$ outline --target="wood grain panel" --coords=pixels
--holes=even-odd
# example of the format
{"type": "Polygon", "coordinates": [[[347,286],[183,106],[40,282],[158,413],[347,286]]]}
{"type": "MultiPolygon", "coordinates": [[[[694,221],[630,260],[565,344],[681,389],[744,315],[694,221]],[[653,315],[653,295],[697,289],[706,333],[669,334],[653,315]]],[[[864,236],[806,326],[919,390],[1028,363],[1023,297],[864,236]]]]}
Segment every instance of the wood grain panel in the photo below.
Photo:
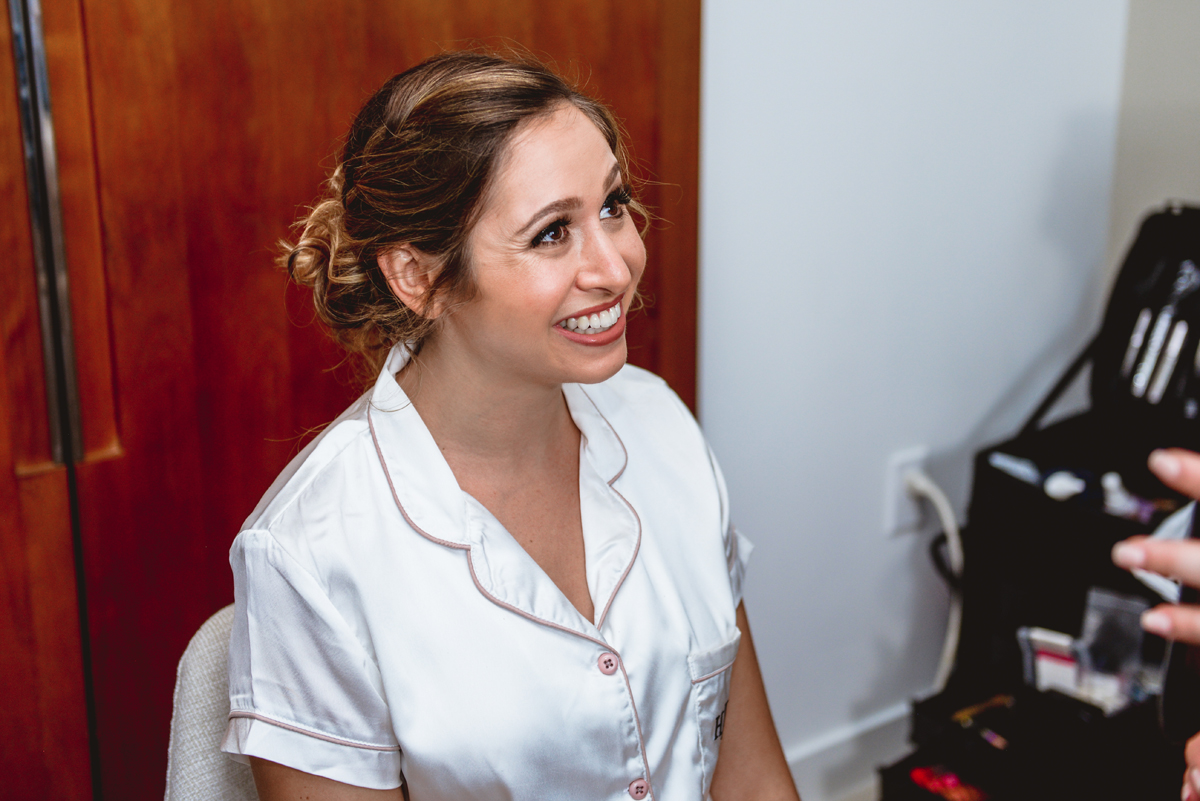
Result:
{"type": "Polygon", "coordinates": [[[658,330],[670,333],[660,338],[655,367],[694,412],[696,408],[696,382],[698,291],[697,271],[699,243],[699,135],[701,18],[699,3],[694,0],[663,0],[660,12],[660,43],[655,49],[658,103],[663,124],[659,127],[660,142],[656,157],[662,187],[658,197],[660,213],[665,222],[654,244],[659,254],[670,254],[656,261],[660,278],[661,305],[658,330]]]}
{"type": "Polygon", "coordinates": [[[38,799],[49,782],[49,771],[40,754],[40,739],[29,735],[40,730],[41,716],[37,701],[37,660],[33,632],[28,570],[25,555],[26,536],[14,473],[10,423],[12,407],[6,392],[4,412],[0,417],[0,520],[0,700],[5,711],[0,717],[0,768],[6,776],[16,778],[15,796],[22,799],[38,799]]]}
{"type": "Polygon", "coordinates": [[[79,1],[43,3],[43,22],[52,111],[56,120],[55,135],[66,260],[69,272],[71,312],[85,459],[115,458],[120,452],[113,383],[107,294],[102,247],[89,86],[79,1]]]}
{"type": "Polygon", "coordinates": [[[49,445],[34,267],[10,30],[5,25],[0,32],[0,193],[10,201],[0,232],[0,246],[8,265],[6,291],[0,295],[0,319],[4,345],[0,350],[0,445],[0,709],[0,775],[4,776],[3,797],[20,801],[90,799],[90,767],[66,470],[49,464],[49,445]]]}
{"type": "Polygon", "coordinates": [[[24,422],[8,431],[12,440],[10,465],[26,473],[52,469],[49,418],[38,307],[37,276],[32,247],[31,227],[11,29],[6,23],[0,30],[0,195],[8,200],[3,223],[0,227],[0,247],[7,258],[6,273],[9,277],[0,304],[0,332],[5,364],[4,376],[9,413],[20,409],[24,422]]]}
{"type": "Polygon", "coordinates": [[[39,756],[48,769],[45,791],[30,798],[69,801],[85,801],[92,797],[85,691],[78,611],[66,468],[21,480],[19,488],[20,507],[25,518],[27,575],[30,581],[31,619],[37,681],[34,689],[41,723],[38,733],[39,756]]]}
{"type": "MultiPolygon", "coordinates": [[[[361,389],[336,349],[312,320],[310,300],[286,284],[273,264],[274,246],[303,207],[313,201],[356,109],[385,78],[440,50],[470,44],[516,42],[585,77],[588,89],[611,103],[630,131],[634,152],[652,179],[681,184],[694,179],[696,97],[676,59],[698,56],[698,23],[669,33],[662,28],[688,16],[684,4],[523,0],[374,0],[335,7],[316,2],[207,0],[83,0],[113,368],[122,457],[80,466],[79,480],[94,655],[102,781],[106,797],[139,800],[160,797],[174,665],[195,627],[232,597],[226,551],[243,518],[311,430],[331,420],[361,389]],[[665,42],[682,48],[679,57],[660,53],[665,42]]],[[[694,399],[695,244],[695,190],[649,184],[645,198],[676,225],[651,232],[647,286],[656,303],[630,324],[633,360],[666,375],[689,403],[694,399]]]]}
{"type": "Polygon", "coordinates": [[[48,769],[38,753],[38,742],[27,733],[41,722],[35,692],[37,681],[28,572],[25,555],[25,531],[15,473],[18,452],[41,452],[48,460],[49,442],[36,313],[36,277],[33,264],[10,28],[6,24],[0,32],[0,193],[9,200],[9,211],[0,230],[0,248],[8,256],[11,288],[0,296],[0,323],[4,346],[0,351],[0,372],[5,378],[0,396],[0,702],[6,712],[0,716],[0,769],[5,775],[17,777],[16,793],[22,798],[32,798],[48,784],[48,769]],[[16,432],[14,424],[19,410],[31,430],[38,421],[40,431],[16,432]]]}
{"type": "MultiPolygon", "coordinates": [[[[189,240],[204,235],[204,228],[187,220],[184,200],[191,193],[181,166],[182,109],[188,104],[178,82],[173,36],[172,4],[150,1],[84,3],[99,184],[119,426],[125,456],[79,466],[78,482],[89,606],[102,797],[109,799],[148,799],[162,795],[174,663],[210,605],[212,588],[227,589],[228,583],[209,552],[205,508],[221,498],[210,499],[201,466],[200,379],[196,366],[187,257],[189,240]]],[[[207,125],[202,132],[216,137],[220,131],[207,125]]]]}

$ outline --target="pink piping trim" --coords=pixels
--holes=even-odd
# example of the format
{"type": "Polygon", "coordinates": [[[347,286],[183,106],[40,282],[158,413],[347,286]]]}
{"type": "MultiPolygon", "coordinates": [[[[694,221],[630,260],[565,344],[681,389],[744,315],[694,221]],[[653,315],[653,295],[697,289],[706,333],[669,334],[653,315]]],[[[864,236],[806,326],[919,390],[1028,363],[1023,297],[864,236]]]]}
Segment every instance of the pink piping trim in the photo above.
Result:
{"type": "Polygon", "coordinates": [[[443,540],[433,536],[417,526],[407,513],[399,498],[386,463],[374,426],[370,406],[367,410],[368,424],[376,451],[395,503],[407,523],[420,534],[428,539],[441,545],[462,550],[470,551],[470,545],[443,540]]]}
{"type": "MultiPolygon", "coordinates": [[[[626,684],[639,738],[639,749],[645,769],[649,795],[653,801],[654,795],[650,779],[650,769],[634,695],[620,653],[603,641],[559,624],[536,617],[495,597],[484,589],[474,569],[470,545],[451,542],[433,536],[415,524],[408,515],[401,502],[391,477],[374,426],[370,406],[367,412],[369,429],[393,499],[407,523],[422,536],[441,545],[466,551],[469,571],[477,590],[492,603],[537,623],[571,634],[592,642],[616,654],[626,684]]],[[[628,460],[628,452],[616,431],[597,407],[597,412],[614,433],[625,455],[625,462],[620,471],[607,483],[632,512],[638,525],[638,534],[633,556],[618,582],[600,618],[602,622],[617,592],[631,569],[640,548],[642,525],[635,508],[612,485],[623,473],[628,460]]],[[[585,397],[595,404],[585,391],[585,397]]]]}
{"type": "Polygon", "coordinates": [[[635,723],[638,733],[640,750],[644,765],[645,771],[645,775],[644,779],[647,783],[649,796],[653,801],[654,795],[651,780],[651,772],[647,756],[644,745],[644,739],[640,723],[640,717],[637,711],[636,704],[629,679],[626,671],[623,659],[617,659],[628,690],[631,706],[633,710],[635,718],[635,723]]]}
{"type": "Polygon", "coordinates": [[[534,616],[519,608],[503,601],[490,594],[482,585],[478,578],[468,551],[468,566],[473,581],[478,591],[494,604],[498,606],[537,623],[580,637],[601,646],[607,651],[616,652],[610,645],[601,640],[556,623],[534,616]]]}
{"type": "Polygon", "coordinates": [[[717,670],[698,678],[692,680],[692,684],[694,685],[716,676],[730,669],[734,664],[734,660],[717,670]]]}
{"type": "Polygon", "coordinates": [[[642,525],[640,517],[633,506],[610,482],[610,490],[628,507],[635,518],[638,528],[638,533],[633,554],[624,571],[621,575],[599,617],[596,624],[597,629],[601,628],[618,591],[631,570],[633,565],[640,550],[640,543],[642,535],[642,525]]]}
{"type": "Polygon", "coordinates": [[[275,719],[253,712],[242,710],[233,710],[228,715],[228,719],[241,718],[248,718],[261,721],[283,729],[302,734],[334,744],[381,752],[398,752],[402,749],[398,746],[386,746],[376,745],[338,738],[309,729],[275,719]]]}
{"type": "Polygon", "coordinates": [[[367,413],[369,426],[382,467],[395,503],[409,526],[426,538],[444,546],[465,551],[468,558],[468,566],[473,582],[481,594],[496,605],[543,625],[575,635],[595,643],[608,650],[612,650],[607,643],[559,624],[536,617],[493,596],[484,589],[477,576],[471,557],[471,548],[469,544],[457,543],[435,537],[416,525],[407,513],[397,493],[376,435],[369,408],[367,413]]]}
{"type": "Polygon", "coordinates": [[[622,475],[626,468],[628,463],[628,450],[624,445],[623,441],[613,425],[607,419],[601,411],[596,403],[581,386],[580,391],[589,401],[593,406],[600,417],[610,429],[620,445],[623,452],[623,463],[621,468],[607,483],[611,486],[622,475]]]}
{"type": "Polygon", "coordinates": [[[612,432],[623,452],[623,463],[620,469],[607,483],[612,490],[629,509],[633,513],[638,526],[638,534],[633,555],[619,579],[595,624],[597,629],[601,628],[618,591],[631,570],[640,549],[640,543],[642,532],[642,524],[639,516],[633,505],[612,485],[623,475],[628,463],[628,451],[615,427],[607,419],[596,403],[585,390],[580,387],[581,392],[593,406],[596,412],[612,432]]]}

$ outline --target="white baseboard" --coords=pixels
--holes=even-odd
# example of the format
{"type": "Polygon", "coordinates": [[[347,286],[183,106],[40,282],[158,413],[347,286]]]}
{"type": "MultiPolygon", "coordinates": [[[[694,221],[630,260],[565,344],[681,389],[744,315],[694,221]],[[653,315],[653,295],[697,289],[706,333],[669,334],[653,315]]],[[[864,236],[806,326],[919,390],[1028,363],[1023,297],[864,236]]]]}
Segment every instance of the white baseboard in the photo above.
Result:
{"type": "Polygon", "coordinates": [[[877,767],[897,760],[909,750],[908,739],[910,703],[901,702],[852,723],[841,726],[802,742],[786,750],[789,765],[803,801],[878,801],[877,767]]]}

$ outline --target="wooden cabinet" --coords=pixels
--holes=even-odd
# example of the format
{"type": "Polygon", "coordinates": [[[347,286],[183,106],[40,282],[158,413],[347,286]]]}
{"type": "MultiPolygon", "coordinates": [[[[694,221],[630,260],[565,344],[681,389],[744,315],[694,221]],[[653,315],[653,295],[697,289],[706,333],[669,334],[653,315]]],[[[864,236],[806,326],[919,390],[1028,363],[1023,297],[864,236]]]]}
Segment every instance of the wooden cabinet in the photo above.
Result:
{"type": "Polygon", "coordinates": [[[8,259],[6,292],[0,298],[4,391],[0,413],[0,681],[0,768],[18,780],[16,799],[88,798],[94,770],[102,798],[141,801],[161,797],[174,668],[187,640],[208,615],[233,600],[227,553],[231,539],[272,478],[308,437],[361,390],[336,348],[312,322],[311,302],[272,265],[276,242],[317,191],[358,105],[387,77],[442,49],[515,42],[551,60],[613,106],[629,131],[635,157],[651,180],[642,196],[661,218],[648,235],[647,310],[631,320],[631,360],[664,375],[689,403],[694,403],[699,55],[698,1],[542,0],[366,0],[348,5],[286,0],[44,0],[45,42],[54,116],[81,414],[82,458],[66,466],[50,460],[37,301],[10,36],[0,57],[0,188],[10,200],[0,234],[8,259]],[[86,697],[95,710],[89,741],[86,697]]]}

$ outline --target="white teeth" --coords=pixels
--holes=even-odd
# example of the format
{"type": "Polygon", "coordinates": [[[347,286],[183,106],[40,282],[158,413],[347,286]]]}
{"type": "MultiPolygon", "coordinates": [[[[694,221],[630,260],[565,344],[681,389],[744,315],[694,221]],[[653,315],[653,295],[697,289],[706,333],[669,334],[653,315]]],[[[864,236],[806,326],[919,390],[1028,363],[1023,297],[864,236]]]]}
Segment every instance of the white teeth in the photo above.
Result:
{"type": "Polygon", "coordinates": [[[603,311],[586,316],[570,317],[558,324],[565,329],[586,334],[595,334],[611,328],[620,318],[621,314],[620,301],[612,307],[603,311]]]}

